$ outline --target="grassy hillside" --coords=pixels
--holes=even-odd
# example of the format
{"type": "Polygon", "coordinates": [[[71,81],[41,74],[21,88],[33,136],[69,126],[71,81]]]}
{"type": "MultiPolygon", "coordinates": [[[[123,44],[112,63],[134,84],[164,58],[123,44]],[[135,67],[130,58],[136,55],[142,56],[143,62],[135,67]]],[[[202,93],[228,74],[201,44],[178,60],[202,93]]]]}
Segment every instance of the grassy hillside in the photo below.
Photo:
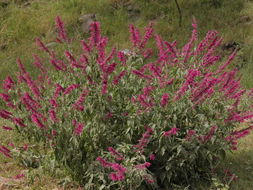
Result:
{"type": "Polygon", "coordinates": [[[110,42],[118,47],[124,47],[129,44],[128,35],[128,26],[131,22],[140,27],[144,27],[151,21],[155,23],[155,27],[157,32],[170,41],[177,40],[179,45],[184,44],[189,37],[191,29],[191,20],[194,15],[198,21],[200,37],[203,37],[208,30],[218,30],[224,38],[224,43],[231,42],[236,42],[241,49],[239,58],[237,64],[238,67],[243,67],[244,79],[244,84],[248,87],[252,86],[253,77],[249,77],[253,71],[253,57],[251,52],[253,51],[253,41],[251,37],[253,34],[253,5],[252,1],[244,0],[220,0],[218,5],[213,5],[211,0],[200,0],[178,1],[182,12],[182,23],[180,28],[178,22],[179,18],[178,11],[175,2],[171,0],[94,0],[57,0],[53,1],[47,0],[22,1],[0,0],[7,3],[0,5],[0,68],[0,79],[2,79],[11,71],[16,69],[15,59],[20,56],[28,66],[31,54],[36,52],[34,41],[34,37],[40,37],[46,42],[52,42],[55,36],[54,25],[54,20],[55,16],[60,15],[65,22],[70,35],[75,38],[82,38],[80,16],[88,13],[92,13],[96,14],[97,20],[101,21],[104,34],[110,37],[110,42]]]}

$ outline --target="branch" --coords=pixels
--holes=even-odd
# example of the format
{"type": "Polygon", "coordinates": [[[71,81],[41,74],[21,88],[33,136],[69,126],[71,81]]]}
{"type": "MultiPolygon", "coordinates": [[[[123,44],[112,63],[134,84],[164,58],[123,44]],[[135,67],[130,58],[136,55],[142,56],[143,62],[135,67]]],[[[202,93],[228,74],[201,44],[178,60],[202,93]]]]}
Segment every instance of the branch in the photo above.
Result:
{"type": "Polygon", "coordinates": [[[179,27],[183,26],[182,25],[182,14],[181,9],[178,3],[178,0],[175,0],[176,5],[178,10],[179,16],[179,27]]]}

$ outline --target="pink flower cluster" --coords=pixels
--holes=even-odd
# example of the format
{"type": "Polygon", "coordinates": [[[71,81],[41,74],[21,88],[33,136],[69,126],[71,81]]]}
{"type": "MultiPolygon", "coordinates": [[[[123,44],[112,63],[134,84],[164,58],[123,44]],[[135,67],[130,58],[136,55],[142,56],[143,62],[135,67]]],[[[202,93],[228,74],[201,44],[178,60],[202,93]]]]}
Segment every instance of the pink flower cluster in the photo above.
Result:
{"type": "Polygon", "coordinates": [[[0,152],[4,155],[9,158],[12,158],[11,154],[10,156],[11,151],[7,148],[5,146],[1,145],[0,148],[0,152]]]}
{"type": "Polygon", "coordinates": [[[163,136],[168,137],[173,136],[171,135],[176,135],[180,129],[175,127],[172,128],[172,129],[163,133],[163,136]]]}
{"type": "Polygon", "coordinates": [[[233,121],[240,122],[244,122],[252,118],[253,118],[253,112],[251,111],[247,111],[243,113],[236,113],[238,112],[231,113],[230,117],[224,121],[228,122],[235,122],[233,121]]]}
{"type": "Polygon", "coordinates": [[[207,135],[197,137],[199,138],[197,139],[199,139],[201,143],[204,143],[202,144],[209,142],[207,141],[211,140],[218,128],[217,126],[212,126],[210,130],[207,135]]]}
{"type": "Polygon", "coordinates": [[[3,129],[7,131],[13,130],[14,129],[8,126],[2,126],[3,129]]]}
{"type": "Polygon", "coordinates": [[[58,33],[58,37],[60,38],[56,39],[60,41],[60,42],[62,41],[69,42],[69,39],[68,39],[64,24],[60,17],[58,15],[55,20],[56,24],[56,26],[58,33]]]}
{"type": "Polygon", "coordinates": [[[6,110],[0,110],[0,117],[2,117],[4,119],[11,119],[13,115],[12,113],[6,110]]]}
{"type": "Polygon", "coordinates": [[[142,153],[144,152],[144,149],[148,144],[150,140],[151,136],[153,132],[153,129],[151,128],[147,128],[145,133],[142,134],[142,138],[139,140],[137,145],[134,145],[135,148],[142,153]]]}
{"type": "Polygon", "coordinates": [[[40,119],[39,119],[41,115],[36,113],[33,113],[31,116],[31,118],[32,122],[38,126],[39,128],[43,129],[47,128],[45,126],[40,119]]]}
{"type": "Polygon", "coordinates": [[[50,109],[49,111],[49,115],[51,120],[56,123],[59,121],[56,115],[56,113],[54,109],[50,109]]]}
{"type": "Polygon", "coordinates": [[[164,93],[161,100],[161,103],[160,103],[162,107],[165,107],[167,105],[169,98],[169,94],[168,93],[164,93]]]}
{"type": "Polygon", "coordinates": [[[11,97],[10,95],[4,93],[0,93],[0,97],[1,97],[8,107],[13,108],[15,108],[15,106],[12,102],[11,97]]]}
{"type": "Polygon", "coordinates": [[[21,98],[22,103],[26,106],[27,110],[32,112],[33,113],[37,113],[39,108],[41,107],[39,103],[35,100],[34,99],[29,93],[25,92],[23,96],[21,98]]]}
{"type": "Polygon", "coordinates": [[[121,161],[119,160],[124,160],[123,156],[119,153],[113,148],[112,147],[108,147],[108,151],[112,154],[111,155],[115,157],[115,159],[121,161]]]}
{"type": "Polygon", "coordinates": [[[142,72],[138,70],[132,70],[132,73],[135,75],[139,76],[141,78],[149,80],[152,80],[152,77],[148,75],[146,75],[142,72]]]}
{"type": "Polygon", "coordinates": [[[3,81],[3,89],[7,91],[8,91],[13,88],[14,88],[15,84],[15,83],[11,77],[9,76],[4,80],[3,81]]]}
{"type": "Polygon", "coordinates": [[[39,48],[43,51],[49,54],[50,56],[51,52],[50,51],[42,41],[38,38],[34,39],[36,40],[36,43],[39,48]]]}
{"type": "Polygon", "coordinates": [[[125,168],[121,165],[117,163],[112,163],[108,162],[104,159],[100,157],[99,156],[96,160],[100,162],[101,165],[105,168],[110,168],[114,170],[116,172],[111,172],[109,175],[110,179],[114,181],[121,181],[125,179],[125,174],[127,170],[126,168],[125,168]]]}
{"type": "Polygon", "coordinates": [[[140,34],[139,30],[135,28],[133,24],[132,23],[129,27],[131,36],[131,40],[134,47],[136,47],[140,44],[141,40],[140,34]]]}
{"type": "Polygon", "coordinates": [[[63,94],[66,95],[70,94],[72,91],[80,87],[80,85],[78,84],[73,84],[69,86],[64,90],[63,94]]]}
{"type": "Polygon", "coordinates": [[[210,77],[211,73],[207,73],[203,80],[203,81],[196,85],[196,86],[192,92],[192,101],[196,103],[194,104],[199,104],[199,103],[204,101],[204,100],[212,95],[215,91],[213,87],[217,84],[218,80],[216,78],[210,77]]]}
{"type": "Polygon", "coordinates": [[[90,44],[88,44],[92,47],[96,46],[100,46],[101,48],[101,45],[104,46],[101,44],[101,40],[102,36],[101,38],[100,23],[98,22],[93,22],[92,24],[91,22],[90,29],[91,36],[90,39],[90,44]]]}
{"type": "Polygon", "coordinates": [[[25,174],[23,173],[19,173],[21,174],[17,174],[17,175],[13,177],[14,179],[19,180],[25,177],[25,174]]]}
{"type": "Polygon", "coordinates": [[[196,133],[196,131],[194,130],[188,130],[187,133],[186,137],[184,138],[188,141],[190,141],[192,138],[196,133]]]}
{"type": "Polygon", "coordinates": [[[180,89],[176,92],[176,97],[175,95],[174,101],[179,100],[185,93],[189,88],[191,86],[195,85],[194,80],[195,78],[201,74],[199,70],[191,69],[192,70],[188,70],[188,74],[187,74],[185,82],[183,83],[180,89]]]}
{"type": "Polygon", "coordinates": [[[76,123],[78,122],[75,120],[72,121],[72,122],[75,128],[74,129],[74,135],[79,136],[81,136],[84,128],[84,124],[80,123],[76,123]]]}
{"type": "Polygon", "coordinates": [[[56,70],[61,71],[67,71],[67,67],[68,68],[62,60],[57,59],[56,55],[54,53],[50,53],[50,62],[54,67],[56,70]]]}
{"type": "Polygon", "coordinates": [[[28,73],[24,73],[23,76],[24,78],[26,83],[30,89],[33,93],[34,97],[35,95],[39,100],[41,96],[41,94],[39,88],[35,82],[33,79],[32,81],[32,79],[28,73]]]}
{"type": "Polygon", "coordinates": [[[145,48],[146,45],[149,40],[152,36],[154,31],[153,28],[153,23],[150,23],[145,29],[145,33],[143,37],[144,38],[142,38],[138,29],[134,27],[135,26],[131,24],[129,27],[130,34],[131,36],[131,40],[134,47],[137,47],[141,49],[145,48]]]}
{"type": "Polygon", "coordinates": [[[116,85],[118,84],[121,79],[122,78],[126,75],[127,71],[125,70],[121,72],[120,73],[120,74],[114,77],[113,84],[116,85]]]}
{"type": "Polygon", "coordinates": [[[227,177],[229,181],[235,181],[239,179],[238,176],[237,176],[228,169],[224,170],[225,177],[227,177]]]}
{"type": "Polygon", "coordinates": [[[151,163],[149,162],[144,162],[146,163],[136,165],[135,167],[138,169],[143,170],[151,166],[151,163]]]}
{"type": "Polygon", "coordinates": [[[35,66],[36,67],[44,74],[48,73],[47,72],[46,69],[43,65],[41,60],[40,59],[38,55],[34,54],[33,53],[34,61],[33,63],[35,66]]]}
{"type": "Polygon", "coordinates": [[[79,97],[73,105],[73,108],[77,109],[75,110],[83,111],[84,109],[83,103],[84,103],[86,97],[89,93],[89,90],[86,89],[84,90],[83,91],[79,97]]]}
{"type": "Polygon", "coordinates": [[[23,119],[19,118],[14,118],[16,117],[12,118],[13,123],[18,126],[22,127],[26,127],[26,125],[24,123],[23,119]]]}
{"type": "Polygon", "coordinates": [[[239,139],[244,137],[248,135],[249,133],[250,135],[250,131],[253,130],[253,126],[249,126],[248,128],[237,131],[234,131],[233,134],[232,132],[230,136],[226,137],[226,139],[229,143],[230,141],[231,147],[232,150],[237,150],[237,146],[238,142],[239,139]]]}

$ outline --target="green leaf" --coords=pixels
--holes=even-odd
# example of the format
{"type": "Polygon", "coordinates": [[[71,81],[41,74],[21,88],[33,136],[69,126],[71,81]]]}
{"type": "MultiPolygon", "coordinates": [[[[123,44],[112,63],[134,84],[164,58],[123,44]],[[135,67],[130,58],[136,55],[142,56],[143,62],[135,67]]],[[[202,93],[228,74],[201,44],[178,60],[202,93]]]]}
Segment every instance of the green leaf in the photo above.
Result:
{"type": "Polygon", "coordinates": [[[161,150],[160,150],[162,157],[164,155],[166,150],[165,147],[161,147],[161,150]]]}
{"type": "Polygon", "coordinates": [[[101,185],[99,189],[99,190],[103,190],[106,186],[105,185],[101,185]]]}

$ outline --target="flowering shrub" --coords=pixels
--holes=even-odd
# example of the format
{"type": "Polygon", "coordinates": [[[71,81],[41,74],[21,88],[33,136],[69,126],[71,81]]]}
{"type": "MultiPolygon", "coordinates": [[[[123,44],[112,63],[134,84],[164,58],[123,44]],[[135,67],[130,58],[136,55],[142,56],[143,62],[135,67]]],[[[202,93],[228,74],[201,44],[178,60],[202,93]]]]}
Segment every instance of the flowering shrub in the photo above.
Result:
{"type": "MultiPolygon", "coordinates": [[[[182,49],[178,49],[175,41],[171,43],[163,40],[161,36],[154,34],[153,23],[146,27],[143,37],[138,29],[130,25],[130,34],[133,47],[129,50],[118,50],[114,48],[107,52],[108,38],[101,35],[99,22],[92,23],[90,27],[90,37],[80,42],[80,50],[73,51],[73,40],[68,37],[61,19],[57,16],[56,23],[58,34],[56,41],[65,49],[64,53],[58,53],[46,47],[40,39],[36,39],[37,46],[48,55],[48,60],[42,59],[37,55],[33,55],[35,68],[41,73],[36,78],[32,78],[18,58],[17,63],[20,69],[15,80],[8,76],[3,82],[3,92],[0,96],[8,108],[0,111],[1,118],[11,121],[19,133],[27,137],[32,144],[43,143],[53,153],[52,157],[68,171],[74,179],[84,185],[86,189],[156,189],[190,185],[201,179],[211,179],[211,175],[225,155],[225,151],[231,149],[235,151],[238,139],[248,134],[253,126],[243,129],[237,129],[238,124],[244,122],[253,117],[252,105],[248,104],[246,100],[252,97],[253,91],[243,89],[240,84],[236,69],[228,70],[229,66],[236,55],[236,51],[231,54],[227,60],[222,59],[216,52],[222,40],[216,31],[210,31],[203,40],[198,43],[197,26],[193,21],[193,31],[190,40],[182,49]],[[146,48],[147,43],[153,39],[156,43],[156,47],[146,48]]],[[[0,150],[6,157],[12,157],[11,151],[5,146],[1,146],[0,150]]],[[[2,126],[6,130],[13,130],[8,126],[2,126]]]]}

